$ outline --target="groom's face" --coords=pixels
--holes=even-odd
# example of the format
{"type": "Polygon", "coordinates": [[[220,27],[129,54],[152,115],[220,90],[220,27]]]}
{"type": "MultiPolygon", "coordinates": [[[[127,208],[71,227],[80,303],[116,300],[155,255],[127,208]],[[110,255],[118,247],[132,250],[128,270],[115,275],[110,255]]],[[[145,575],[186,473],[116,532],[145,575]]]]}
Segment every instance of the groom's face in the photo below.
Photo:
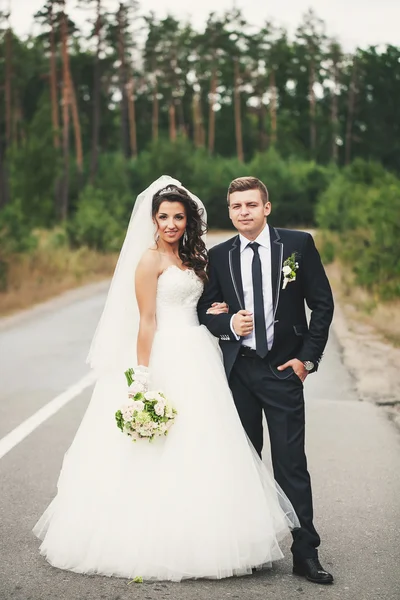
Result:
{"type": "Polygon", "coordinates": [[[266,223],[266,217],[271,213],[271,204],[269,201],[264,204],[259,189],[244,191],[237,191],[230,194],[229,203],[229,215],[235,228],[243,235],[250,239],[255,239],[263,229],[266,223]]]}

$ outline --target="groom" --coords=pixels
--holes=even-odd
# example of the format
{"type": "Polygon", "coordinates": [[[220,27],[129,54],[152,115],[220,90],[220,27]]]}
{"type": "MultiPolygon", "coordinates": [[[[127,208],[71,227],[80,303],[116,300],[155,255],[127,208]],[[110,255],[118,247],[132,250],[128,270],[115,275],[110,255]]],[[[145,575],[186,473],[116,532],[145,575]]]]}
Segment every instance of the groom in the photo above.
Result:
{"type": "Polygon", "coordinates": [[[293,531],[293,572],[315,583],[333,583],[333,576],[324,570],[318,559],[319,536],[313,524],[313,510],[311,486],[304,446],[305,429],[303,383],[306,377],[317,370],[328,338],[328,333],[333,314],[333,299],[329,283],[311,235],[300,231],[273,228],[266,223],[271,207],[266,186],[255,177],[241,177],[232,181],[228,190],[229,215],[239,235],[212,248],[209,253],[209,280],[198,306],[199,319],[220,341],[227,377],[241,421],[257,452],[261,455],[263,444],[262,411],[264,411],[268,425],[274,474],[276,480],[291,502],[298,516],[301,527],[293,531]],[[229,314],[211,314],[207,311],[213,303],[225,301],[229,307],[229,314]],[[305,302],[311,310],[311,320],[307,326],[305,302]]]}

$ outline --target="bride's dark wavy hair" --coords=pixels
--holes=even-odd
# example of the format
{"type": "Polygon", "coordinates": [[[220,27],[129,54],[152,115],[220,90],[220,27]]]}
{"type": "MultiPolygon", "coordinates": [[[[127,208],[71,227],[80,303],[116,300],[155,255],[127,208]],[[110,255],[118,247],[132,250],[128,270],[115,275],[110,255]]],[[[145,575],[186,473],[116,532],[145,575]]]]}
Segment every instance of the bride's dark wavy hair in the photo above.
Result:
{"type": "Polygon", "coordinates": [[[153,197],[152,204],[152,215],[154,220],[158,212],[160,205],[165,201],[183,203],[187,219],[186,234],[179,240],[179,255],[182,261],[183,265],[194,270],[200,279],[204,282],[207,280],[206,269],[208,261],[208,255],[206,247],[202,237],[207,231],[207,226],[203,219],[204,210],[198,207],[197,203],[193,200],[185,190],[175,185],[170,185],[158,191],[153,197]]]}

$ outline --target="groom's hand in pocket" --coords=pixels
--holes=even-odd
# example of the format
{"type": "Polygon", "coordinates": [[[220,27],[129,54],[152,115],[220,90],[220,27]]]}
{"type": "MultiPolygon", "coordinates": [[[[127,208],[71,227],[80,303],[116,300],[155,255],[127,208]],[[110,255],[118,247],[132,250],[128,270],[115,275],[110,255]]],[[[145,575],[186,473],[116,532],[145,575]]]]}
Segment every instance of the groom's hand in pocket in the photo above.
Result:
{"type": "Polygon", "coordinates": [[[288,361],[284,364],[276,368],[280,371],[282,371],[289,367],[292,367],[295,373],[303,383],[306,378],[309,372],[305,369],[303,362],[296,358],[288,361]]]}
{"type": "Polygon", "coordinates": [[[239,337],[244,337],[250,334],[253,330],[254,325],[253,322],[253,314],[246,310],[241,310],[235,314],[232,321],[232,325],[235,332],[239,337]]]}

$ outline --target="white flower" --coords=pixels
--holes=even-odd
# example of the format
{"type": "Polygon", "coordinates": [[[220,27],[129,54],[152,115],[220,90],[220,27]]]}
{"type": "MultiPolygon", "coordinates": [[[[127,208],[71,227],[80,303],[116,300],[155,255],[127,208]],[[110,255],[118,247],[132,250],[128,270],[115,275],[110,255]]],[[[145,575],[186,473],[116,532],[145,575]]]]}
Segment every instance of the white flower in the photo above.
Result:
{"type": "Polygon", "coordinates": [[[161,392],[155,391],[149,391],[145,393],[145,399],[150,401],[165,402],[165,400],[162,395],[161,392]]]}
{"type": "Polygon", "coordinates": [[[159,416],[163,416],[164,414],[165,407],[165,403],[163,400],[159,400],[155,406],[154,407],[155,413],[159,416]]]}
{"type": "Polygon", "coordinates": [[[170,419],[174,418],[173,408],[169,405],[166,405],[166,415],[164,415],[170,419]]]}
{"type": "Polygon", "coordinates": [[[153,434],[153,430],[152,423],[146,423],[140,427],[139,430],[138,429],[140,435],[144,437],[151,437],[153,434]]]}
{"type": "Polygon", "coordinates": [[[168,428],[166,423],[160,423],[159,427],[159,431],[160,435],[165,434],[168,428]]]}
{"type": "Polygon", "coordinates": [[[143,402],[143,401],[138,400],[138,401],[133,402],[132,407],[133,405],[133,410],[138,412],[142,412],[144,410],[145,406],[143,402]]]}
{"type": "Polygon", "coordinates": [[[282,271],[285,277],[289,275],[292,271],[291,267],[289,265],[285,265],[282,269],[282,271]]]}
{"type": "Polygon", "coordinates": [[[290,278],[288,277],[284,277],[282,288],[284,290],[286,288],[287,284],[296,280],[296,275],[295,275],[290,278]]]}
{"type": "Polygon", "coordinates": [[[122,412],[124,420],[126,421],[130,421],[132,419],[133,415],[133,410],[134,410],[132,406],[125,406],[122,412]]]}
{"type": "Polygon", "coordinates": [[[128,395],[130,396],[134,396],[139,393],[144,393],[145,389],[144,385],[139,381],[135,380],[129,387],[128,390],[128,395]]]}

